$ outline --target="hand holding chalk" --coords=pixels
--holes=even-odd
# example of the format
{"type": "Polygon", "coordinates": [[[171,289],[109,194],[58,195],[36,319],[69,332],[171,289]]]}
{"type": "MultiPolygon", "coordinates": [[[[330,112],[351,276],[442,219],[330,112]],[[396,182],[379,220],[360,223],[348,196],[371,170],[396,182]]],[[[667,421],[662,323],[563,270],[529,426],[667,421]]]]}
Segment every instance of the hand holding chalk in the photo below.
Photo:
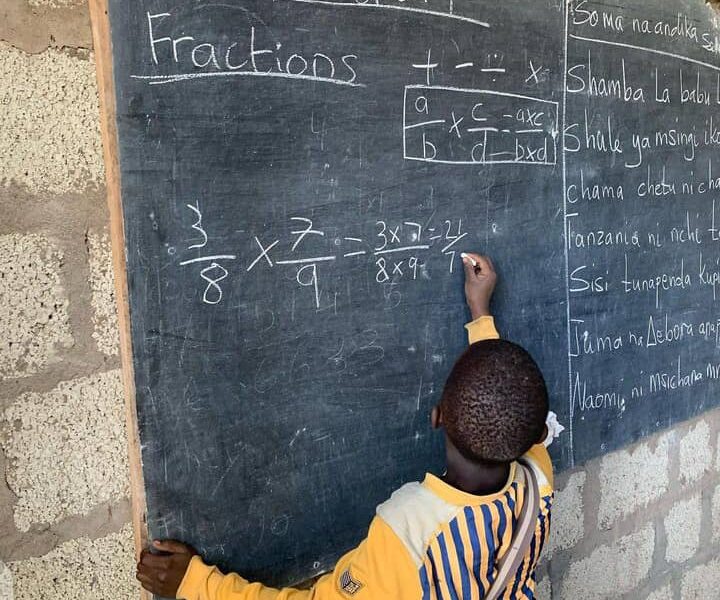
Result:
{"type": "Polygon", "coordinates": [[[477,267],[478,265],[477,261],[467,253],[464,252],[460,255],[462,259],[466,259],[470,261],[474,267],[477,267]]]}
{"type": "Polygon", "coordinates": [[[466,300],[474,320],[483,316],[490,316],[490,302],[496,284],[497,278],[492,261],[487,257],[473,253],[461,253],[465,271],[465,290],[466,300]]]}

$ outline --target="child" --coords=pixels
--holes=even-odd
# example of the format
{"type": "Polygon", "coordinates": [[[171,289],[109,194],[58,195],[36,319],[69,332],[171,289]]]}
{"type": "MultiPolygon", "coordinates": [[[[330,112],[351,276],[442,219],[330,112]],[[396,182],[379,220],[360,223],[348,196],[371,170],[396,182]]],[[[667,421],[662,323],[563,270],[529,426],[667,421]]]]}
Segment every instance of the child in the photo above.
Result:
{"type": "Polygon", "coordinates": [[[397,490],[388,501],[378,507],[366,540],[339,560],[334,572],[321,578],[311,590],[272,589],[233,574],[224,575],[215,567],[207,566],[190,547],[175,541],[154,541],[154,548],[168,554],[158,555],[143,551],[136,576],[145,588],[160,596],[192,600],[327,600],[354,598],[361,600],[466,600],[486,598],[505,555],[516,555],[509,577],[496,584],[493,594],[505,600],[533,599],[535,586],[535,567],[549,531],[553,476],[549,455],[541,442],[547,435],[545,424],[549,409],[545,383],[537,366],[524,349],[499,339],[488,307],[497,279],[491,260],[474,254],[464,257],[466,298],[474,321],[467,325],[471,345],[452,369],[439,405],[432,410],[432,427],[445,429],[447,470],[440,478],[428,473],[423,483],[410,483],[397,490]],[[522,511],[523,502],[532,495],[517,461],[521,456],[534,474],[526,480],[541,494],[538,512],[522,511]],[[528,521],[526,544],[520,552],[509,553],[509,547],[517,542],[521,515],[528,521]]]}

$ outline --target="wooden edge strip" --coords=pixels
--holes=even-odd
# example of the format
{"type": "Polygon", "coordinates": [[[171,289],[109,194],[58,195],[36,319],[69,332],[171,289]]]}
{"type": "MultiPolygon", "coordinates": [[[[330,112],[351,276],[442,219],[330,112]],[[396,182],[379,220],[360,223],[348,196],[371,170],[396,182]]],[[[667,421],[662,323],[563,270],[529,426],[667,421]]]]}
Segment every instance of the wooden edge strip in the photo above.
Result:
{"type": "MultiPolygon", "coordinates": [[[[125,252],[124,223],[121,196],[121,186],[116,118],[116,99],[113,72],[112,45],[107,0],[89,0],[89,4],[100,102],[100,124],[106,173],[107,198],[110,216],[110,228],[116,300],[118,309],[122,376],[125,393],[125,413],[128,439],[132,516],[136,558],[147,544],[148,538],[146,512],[146,503],[137,419],[132,351],[131,330],[125,252]]],[[[141,589],[141,600],[150,600],[152,595],[141,589]]]]}

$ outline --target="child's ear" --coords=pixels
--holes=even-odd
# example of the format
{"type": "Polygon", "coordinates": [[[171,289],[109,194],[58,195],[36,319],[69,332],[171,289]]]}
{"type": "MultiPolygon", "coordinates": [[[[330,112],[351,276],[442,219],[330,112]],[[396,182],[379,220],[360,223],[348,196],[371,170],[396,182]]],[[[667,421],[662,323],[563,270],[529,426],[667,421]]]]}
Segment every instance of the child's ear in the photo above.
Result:
{"type": "Polygon", "coordinates": [[[535,443],[538,444],[544,444],[547,439],[549,435],[549,430],[547,425],[544,426],[543,432],[540,439],[535,443]]]}
{"type": "Polygon", "coordinates": [[[438,429],[442,427],[443,423],[442,418],[442,413],[439,405],[433,408],[431,414],[431,425],[433,429],[438,429]]]}

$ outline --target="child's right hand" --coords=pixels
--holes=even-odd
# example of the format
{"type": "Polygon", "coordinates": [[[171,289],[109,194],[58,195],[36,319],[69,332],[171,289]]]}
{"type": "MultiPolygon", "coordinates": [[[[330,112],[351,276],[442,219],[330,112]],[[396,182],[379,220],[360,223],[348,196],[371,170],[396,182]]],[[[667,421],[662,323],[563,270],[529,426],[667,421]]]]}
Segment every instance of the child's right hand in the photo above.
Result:
{"type": "Polygon", "coordinates": [[[165,598],[176,598],[178,590],[185,576],[191,560],[198,553],[191,547],[175,540],[153,540],[153,547],[163,554],[154,554],[146,549],[141,554],[140,561],[137,565],[136,577],[144,588],[156,596],[161,596],[165,598]]]}
{"type": "Polygon", "coordinates": [[[472,316],[473,321],[483,316],[490,316],[490,303],[497,280],[497,276],[490,258],[477,254],[471,253],[467,253],[467,258],[463,258],[465,274],[465,290],[466,300],[472,316]],[[474,266],[469,258],[476,260],[477,266],[474,266]]]}

